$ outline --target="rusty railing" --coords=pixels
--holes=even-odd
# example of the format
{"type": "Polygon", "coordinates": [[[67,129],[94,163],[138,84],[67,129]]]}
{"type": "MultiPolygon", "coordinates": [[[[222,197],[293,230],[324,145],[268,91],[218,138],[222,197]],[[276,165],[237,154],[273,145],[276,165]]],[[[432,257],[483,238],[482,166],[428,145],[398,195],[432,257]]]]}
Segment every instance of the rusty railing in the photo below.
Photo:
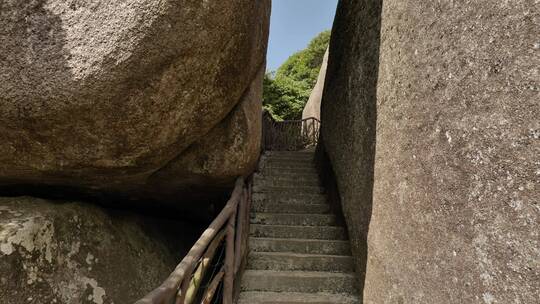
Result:
{"type": "Polygon", "coordinates": [[[319,136],[320,121],[316,118],[312,117],[300,120],[295,120],[275,121],[268,112],[263,113],[263,125],[262,146],[263,150],[286,151],[296,151],[316,146],[319,136]]]}
{"type": "Polygon", "coordinates": [[[242,177],[238,177],[231,196],[223,209],[201,236],[185,257],[167,279],[157,288],[134,304],[165,304],[220,303],[219,295],[217,295],[218,288],[222,285],[221,299],[223,304],[232,304],[235,292],[239,287],[240,280],[235,280],[240,277],[241,268],[247,253],[247,242],[249,231],[249,211],[251,199],[251,177],[246,180],[242,177]],[[209,274],[209,270],[218,250],[224,245],[224,261],[219,270],[209,274]],[[204,290],[202,286],[203,282],[206,282],[204,290]]]}

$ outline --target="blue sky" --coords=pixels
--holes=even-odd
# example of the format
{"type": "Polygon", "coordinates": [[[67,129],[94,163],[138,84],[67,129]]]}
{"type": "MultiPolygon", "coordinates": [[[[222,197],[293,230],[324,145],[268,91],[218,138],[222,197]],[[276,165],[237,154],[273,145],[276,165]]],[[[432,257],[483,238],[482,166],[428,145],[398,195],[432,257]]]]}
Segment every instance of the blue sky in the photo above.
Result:
{"type": "Polygon", "coordinates": [[[273,0],[268,53],[267,60],[267,71],[275,70],[292,54],[306,47],[310,40],[325,29],[331,29],[337,5],[338,0],[273,0]]]}

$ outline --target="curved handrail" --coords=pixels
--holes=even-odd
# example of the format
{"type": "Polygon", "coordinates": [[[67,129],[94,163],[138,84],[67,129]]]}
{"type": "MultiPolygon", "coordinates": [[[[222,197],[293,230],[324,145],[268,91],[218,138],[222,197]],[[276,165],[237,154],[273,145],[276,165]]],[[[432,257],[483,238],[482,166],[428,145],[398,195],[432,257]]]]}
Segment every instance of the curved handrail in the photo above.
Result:
{"type": "Polygon", "coordinates": [[[268,110],[264,109],[263,110],[263,117],[268,117],[271,121],[276,122],[298,122],[310,120],[314,120],[320,123],[320,119],[316,117],[313,116],[295,120],[288,120],[278,121],[274,119],[268,110]]]}
{"type": "Polygon", "coordinates": [[[226,250],[224,270],[224,274],[221,274],[224,284],[223,303],[232,304],[234,277],[243,260],[237,256],[243,255],[241,247],[247,237],[246,231],[249,223],[248,213],[250,194],[250,182],[246,183],[243,177],[239,177],[236,181],[235,186],[230,198],[223,209],[203,233],[188,253],[164,282],[157,288],[156,288],[134,304],[176,304],[185,303],[186,292],[191,280],[191,275],[195,269],[197,264],[210,244],[222,229],[226,229],[226,250]],[[238,231],[235,231],[236,218],[237,212],[240,216],[238,218],[238,231]]]}
{"type": "Polygon", "coordinates": [[[309,118],[305,118],[297,120],[288,120],[278,121],[274,120],[275,122],[280,123],[295,123],[308,121],[313,120],[320,123],[320,120],[318,118],[314,117],[307,117],[309,118]]]}

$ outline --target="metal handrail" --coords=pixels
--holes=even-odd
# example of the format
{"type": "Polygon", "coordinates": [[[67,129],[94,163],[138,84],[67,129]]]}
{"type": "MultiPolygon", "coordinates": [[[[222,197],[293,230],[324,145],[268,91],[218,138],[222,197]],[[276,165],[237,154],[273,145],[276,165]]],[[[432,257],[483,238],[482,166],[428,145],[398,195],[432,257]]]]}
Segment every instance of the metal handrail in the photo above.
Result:
{"type": "Polygon", "coordinates": [[[240,176],[236,181],[235,186],[230,198],[223,209],[201,236],[177,267],[160,286],[135,303],[136,304],[192,304],[200,286],[196,285],[202,278],[195,278],[194,274],[201,275],[205,273],[205,267],[213,257],[216,248],[224,237],[225,240],[225,261],[222,269],[210,278],[210,283],[204,293],[202,303],[210,303],[220,282],[223,282],[223,304],[233,304],[233,295],[238,274],[247,252],[246,248],[249,229],[249,211],[251,199],[251,177],[246,180],[240,176]]]}

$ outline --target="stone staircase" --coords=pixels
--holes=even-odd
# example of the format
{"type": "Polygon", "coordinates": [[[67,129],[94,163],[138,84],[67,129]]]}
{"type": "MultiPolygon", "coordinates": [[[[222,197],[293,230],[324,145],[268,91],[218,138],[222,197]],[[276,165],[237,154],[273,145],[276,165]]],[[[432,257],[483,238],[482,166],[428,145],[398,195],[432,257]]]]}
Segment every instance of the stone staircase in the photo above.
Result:
{"type": "Polygon", "coordinates": [[[338,304],[346,304],[359,303],[356,289],[357,285],[351,253],[345,227],[331,209],[325,198],[324,190],[319,184],[317,173],[313,164],[313,152],[274,152],[266,152],[261,159],[261,172],[255,176],[254,181],[249,247],[250,251],[245,272],[243,276],[238,304],[338,304]]]}

